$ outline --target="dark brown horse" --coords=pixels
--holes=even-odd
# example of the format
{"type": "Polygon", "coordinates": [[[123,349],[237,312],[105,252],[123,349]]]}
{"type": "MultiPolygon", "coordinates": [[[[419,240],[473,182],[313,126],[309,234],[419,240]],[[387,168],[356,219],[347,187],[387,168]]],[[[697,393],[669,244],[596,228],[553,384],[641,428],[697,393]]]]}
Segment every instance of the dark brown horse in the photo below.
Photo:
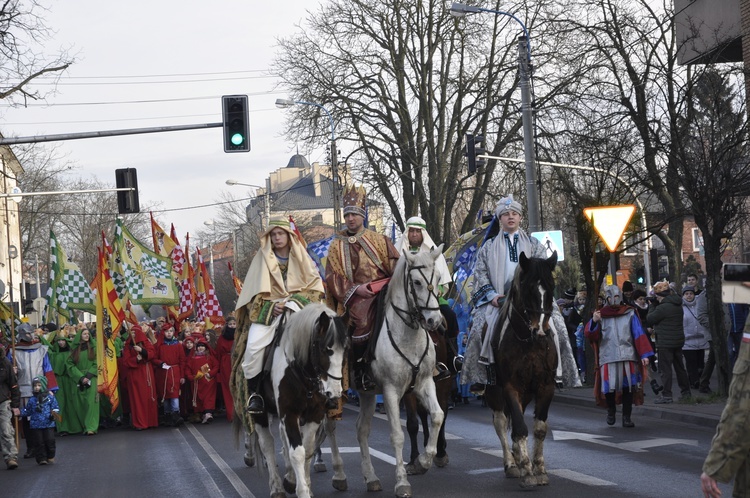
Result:
{"type": "Polygon", "coordinates": [[[555,388],[555,376],[558,359],[550,322],[553,306],[554,279],[552,273],[558,260],[555,252],[549,259],[527,258],[525,254],[521,253],[511,289],[508,294],[495,329],[495,340],[500,343],[493,347],[497,369],[497,384],[486,388],[485,397],[488,405],[493,411],[493,423],[501,442],[506,477],[521,477],[521,487],[549,484],[543,456],[543,445],[548,429],[547,419],[555,388]],[[524,410],[533,399],[535,403],[533,432],[535,443],[531,459],[527,447],[528,429],[524,420],[524,410]],[[509,417],[513,451],[508,443],[509,417]]]}

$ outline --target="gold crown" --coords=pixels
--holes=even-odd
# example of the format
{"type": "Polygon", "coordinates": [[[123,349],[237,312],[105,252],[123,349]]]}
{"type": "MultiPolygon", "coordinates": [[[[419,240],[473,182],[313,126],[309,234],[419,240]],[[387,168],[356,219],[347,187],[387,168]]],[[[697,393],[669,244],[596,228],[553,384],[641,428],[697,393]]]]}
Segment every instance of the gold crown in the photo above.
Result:
{"type": "Polygon", "coordinates": [[[345,192],[343,200],[343,211],[344,215],[351,213],[360,215],[364,217],[366,214],[365,210],[366,194],[365,188],[361,186],[357,187],[353,185],[345,192]]]}

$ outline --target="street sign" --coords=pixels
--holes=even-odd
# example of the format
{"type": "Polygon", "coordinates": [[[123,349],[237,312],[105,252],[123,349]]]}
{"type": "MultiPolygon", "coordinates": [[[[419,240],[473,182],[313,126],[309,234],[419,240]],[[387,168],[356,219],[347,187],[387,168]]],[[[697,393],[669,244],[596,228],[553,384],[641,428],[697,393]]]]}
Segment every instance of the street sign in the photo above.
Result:
{"type": "Polygon", "coordinates": [[[562,231],[548,231],[544,232],[534,232],[530,234],[540,241],[546,252],[546,257],[550,257],[554,251],[557,251],[557,258],[558,262],[564,260],[564,247],[562,231]]]}
{"type": "Polygon", "coordinates": [[[622,240],[622,236],[633,217],[636,209],[636,205],[623,205],[619,206],[611,206],[584,208],[584,214],[592,223],[595,229],[610,252],[615,252],[617,248],[622,240]]]}

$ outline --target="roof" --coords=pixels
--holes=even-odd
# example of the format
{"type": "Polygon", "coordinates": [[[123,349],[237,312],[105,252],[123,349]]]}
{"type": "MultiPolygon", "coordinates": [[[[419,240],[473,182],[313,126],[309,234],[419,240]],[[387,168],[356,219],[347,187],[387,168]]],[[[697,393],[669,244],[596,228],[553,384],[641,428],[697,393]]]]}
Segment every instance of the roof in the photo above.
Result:
{"type": "Polygon", "coordinates": [[[290,159],[286,167],[289,168],[300,168],[310,169],[310,165],[308,161],[303,155],[299,154],[294,154],[290,159]]]}

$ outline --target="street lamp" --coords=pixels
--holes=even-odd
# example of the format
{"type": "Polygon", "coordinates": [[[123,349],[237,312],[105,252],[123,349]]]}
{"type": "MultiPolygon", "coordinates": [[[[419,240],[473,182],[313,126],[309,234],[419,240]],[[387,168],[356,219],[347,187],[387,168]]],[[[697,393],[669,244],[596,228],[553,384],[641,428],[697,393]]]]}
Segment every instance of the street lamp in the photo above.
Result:
{"type": "Polygon", "coordinates": [[[215,282],[214,277],[214,261],[213,246],[215,242],[215,222],[212,220],[204,221],[204,225],[212,227],[212,239],[209,247],[210,257],[210,271],[209,271],[212,282],[215,282]]]}
{"type": "Polygon", "coordinates": [[[524,136],[524,151],[526,175],[527,197],[529,226],[530,232],[542,230],[539,206],[539,197],[537,188],[537,177],[533,130],[533,114],[531,94],[531,54],[530,43],[527,29],[524,23],[517,17],[507,12],[466,5],[454,2],[449,10],[452,16],[463,17],[467,14],[474,13],[488,13],[506,16],[514,20],[521,26],[523,33],[518,39],[520,83],[522,102],[522,121],[524,136]]]}
{"type": "MultiPolygon", "coordinates": [[[[271,200],[270,195],[270,181],[266,188],[266,194],[264,194],[264,202],[263,200],[264,208],[264,213],[266,224],[267,226],[270,221],[270,204],[271,200]]],[[[231,186],[239,185],[251,187],[256,188],[265,188],[258,185],[244,183],[234,179],[228,179],[225,183],[231,186]]],[[[261,230],[263,230],[263,217],[260,217],[261,221],[261,230]]],[[[257,199],[257,192],[256,197],[257,199]]]]}
{"type": "Polygon", "coordinates": [[[334,221],[335,230],[340,230],[342,222],[341,217],[340,198],[339,183],[337,151],[335,140],[335,125],[331,114],[324,106],[316,103],[303,101],[296,101],[288,99],[277,99],[275,105],[280,108],[287,108],[296,105],[308,105],[316,107],[322,110],[327,116],[330,124],[331,132],[331,173],[333,185],[333,190],[332,195],[333,199],[334,221]]]}

